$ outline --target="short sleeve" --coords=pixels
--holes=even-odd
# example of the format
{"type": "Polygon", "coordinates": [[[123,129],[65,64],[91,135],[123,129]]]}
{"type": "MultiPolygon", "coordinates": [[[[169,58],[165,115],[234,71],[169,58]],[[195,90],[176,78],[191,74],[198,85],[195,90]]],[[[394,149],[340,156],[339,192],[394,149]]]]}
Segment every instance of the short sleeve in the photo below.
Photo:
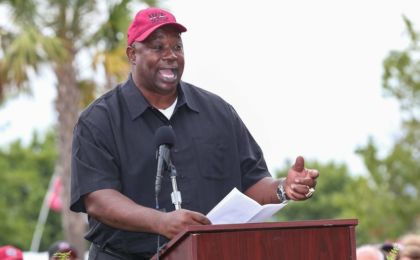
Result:
{"type": "Polygon", "coordinates": [[[231,112],[233,116],[233,122],[237,140],[239,156],[241,172],[242,176],[242,185],[243,191],[245,191],[254,184],[260,180],[265,177],[271,177],[271,174],[269,172],[261,149],[255,140],[252,136],[239,116],[232,106],[230,106],[231,112]]]}
{"type": "Polygon", "coordinates": [[[94,191],[104,189],[113,189],[120,190],[121,188],[119,168],[115,158],[111,153],[109,147],[110,140],[97,128],[91,124],[90,125],[80,118],[73,132],[72,156],[71,163],[71,197],[70,210],[77,212],[86,212],[85,206],[83,200],[83,196],[94,191]]]}

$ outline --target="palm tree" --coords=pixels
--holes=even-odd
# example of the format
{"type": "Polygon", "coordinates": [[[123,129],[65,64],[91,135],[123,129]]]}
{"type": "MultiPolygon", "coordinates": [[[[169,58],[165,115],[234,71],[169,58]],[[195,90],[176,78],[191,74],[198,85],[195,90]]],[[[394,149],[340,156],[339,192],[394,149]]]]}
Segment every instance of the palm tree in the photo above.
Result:
{"type": "MultiPolygon", "coordinates": [[[[10,28],[0,28],[0,100],[4,98],[7,91],[14,90],[22,91],[30,90],[31,73],[39,73],[41,67],[47,66],[55,73],[57,96],[55,102],[55,107],[58,115],[57,130],[57,143],[59,151],[59,156],[55,169],[63,184],[62,199],[63,205],[62,218],[63,228],[66,240],[75,245],[79,253],[85,251],[86,247],[83,237],[85,231],[86,221],[83,215],[70,212],[69,207],[70,167],[72,131],[80,111],[82,102],[88,92],[91,97],[96,85],[92,80],[81,79],[77,64],[77,59],[80,55],[82,50],[93,50],[96,58],[94,63],[96,67],[102,63],[108,75],[107,82],[111,82],[127,73],[127,69],[120,65],[116,70],[114,64],[125,56],[121,49],[125,42],[125,34],[131,15],[128,4],[133,1],[128,0],[99,2],[91,0],[0,0],[0,4],[7,6],[13,22],[10,28]],[[104,14],[99,11],[103,6],[107,7],[108,14],[101,25],[98,17],[104,14]]],[[[148,1],[141,1],[149,5],[156,5],[156,1],[148,1]]]]}

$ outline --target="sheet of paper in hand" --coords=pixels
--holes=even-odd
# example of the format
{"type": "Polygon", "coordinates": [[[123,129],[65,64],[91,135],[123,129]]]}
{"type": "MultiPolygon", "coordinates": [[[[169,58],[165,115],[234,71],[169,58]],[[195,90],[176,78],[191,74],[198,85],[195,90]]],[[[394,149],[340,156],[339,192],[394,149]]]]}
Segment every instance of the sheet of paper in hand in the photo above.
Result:
{"type": "Polygon", "coordinates": [[[271,204],[261,205],[257,202],[241,192],[236,188],[235,188],[207,214],[207,216],[213,224],[228,224],[251,223],[262,222],[266,221],[286,205],[288,203],[275,204],[271,204]]]}

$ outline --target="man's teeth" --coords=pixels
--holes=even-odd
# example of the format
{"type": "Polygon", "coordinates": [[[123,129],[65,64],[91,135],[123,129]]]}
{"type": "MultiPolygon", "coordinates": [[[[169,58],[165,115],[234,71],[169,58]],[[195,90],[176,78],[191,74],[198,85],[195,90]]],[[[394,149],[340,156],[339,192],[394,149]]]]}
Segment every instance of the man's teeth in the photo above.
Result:
{"type": "Polygon", "coordinates": [[[163,77],[168,79],[172,79],[176,78],[176,75],[172,69],[162,69],[161,68],[160,73],[163,77]]]}

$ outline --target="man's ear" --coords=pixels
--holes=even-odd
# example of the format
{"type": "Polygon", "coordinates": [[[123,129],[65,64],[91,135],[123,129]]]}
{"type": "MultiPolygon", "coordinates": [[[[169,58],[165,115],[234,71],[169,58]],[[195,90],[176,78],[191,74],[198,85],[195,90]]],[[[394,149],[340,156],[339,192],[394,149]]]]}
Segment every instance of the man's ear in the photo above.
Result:
{"type": "Polygon", "coordinates": [[[135,63],[136,59],[136,53],[134,48],[130,46],[129,45],[126,49],[126,55],[128,58],[129,62],[133,65],[137,64],[135,63]]]}

